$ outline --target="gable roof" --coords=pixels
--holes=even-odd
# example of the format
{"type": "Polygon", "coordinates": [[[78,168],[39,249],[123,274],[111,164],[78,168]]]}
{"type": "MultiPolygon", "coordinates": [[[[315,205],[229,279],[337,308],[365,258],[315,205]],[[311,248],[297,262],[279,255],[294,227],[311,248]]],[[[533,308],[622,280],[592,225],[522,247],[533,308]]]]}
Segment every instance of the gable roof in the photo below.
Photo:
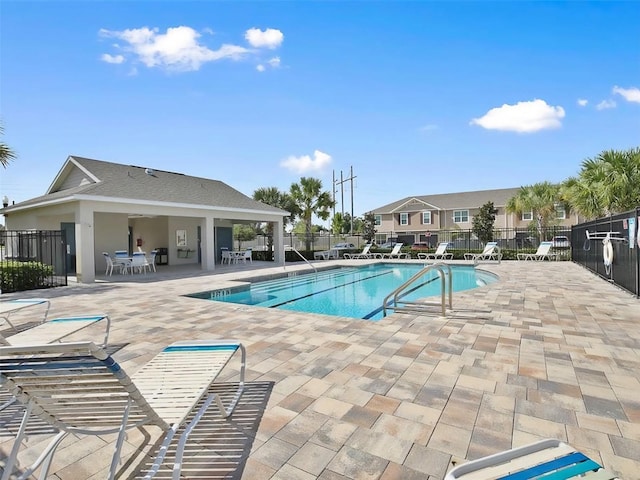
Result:
{"type": "Polygon", "coordinates": [[[389,204],[373,209],[371,213],[378,214],[385,214],[399,212],[404,208],[408,211],[416,210],[411,203],[415,203],[417,210],[429,209],[431,205],[436,210],[469,209],[477,208],[488,202],[493,202],[495,207],[504,207],[509,199],[518,193],[521,187],[501,189],[453,193],[429,195],[406,197],[389,204]]]}
{"type": "Polygon", "coordinates": [[[182,206],[195,206],[237,210],[249,210],[286,216],[290,213],[277,208],[254,200],[220,181],[138,166],[120,164],[70,155],[65,163],[48,189],[45,195],[24,201],[3,209],[8,211],[33,205],[85,199],[113,201],[133,200],[140,204],[145,202],[175,204],[182,206]]]}

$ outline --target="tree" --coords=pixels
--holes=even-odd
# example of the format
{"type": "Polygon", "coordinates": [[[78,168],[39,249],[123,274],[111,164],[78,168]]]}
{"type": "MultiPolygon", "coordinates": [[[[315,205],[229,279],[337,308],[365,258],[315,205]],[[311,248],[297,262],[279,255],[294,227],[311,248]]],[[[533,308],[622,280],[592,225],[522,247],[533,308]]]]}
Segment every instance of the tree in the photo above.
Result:
{"type": "Polygon", "coordinates": [[[547,182],[541,182],[531,185],[521,187],[517,194],[508,200],[506,207],[507,212],[519,214],[520,215],[525,212],[531,212],[536,220],[536,230],[541,239],[546,227],[550,225],[556,218],[556,206],[563,205],[565,210],[569,210],[569,205],[562,199],[560,185],[547,182]]]}
{"type": "MultiPolygon", "coordinates": [[[[269,205],[293,213],[295,211],[296,207],[288,193],[282,192],[276,187],[263,187],[254,191],[253,195],[253,199],[269,205]]],[[[266,227],[267,243],[267,251],[271,252],[273,249],[273,223],[269,222],[266,227]]],[[[283,221],[283,226],[286,226],[290,222],[290,217],[285,217],[283,221]]]]}
{"type": "Polygon", "coordinates": [[[348,232],[349,228],[349,224],[345,217],[342,213],[338,212],[333,216],[331,224],[331,229],[334,235],[341,235],[348,232]],[[346,228],[346,232],[345,231],[346,228]]]}
{"type": "Polygon", "coordinates": [[[256,232],[254,228],[250,225],[242,224],[233,224],[233,233],[234,237],[238,242],[238,250],[241,250],[241,246],[243,241],[250,241],[256,238],[256,232]]]}
{"type": "Polygon", "coordinates": [[[362,224],[362,233],[363,237],[368,243],[372,242],[375,237],[375,216],[372,212],[368,212],[364,214],[364,218],[362,224]]]}
{"type": "MultiPolygon", "coordinates": [[[[5,169],[11,161],[17,158],[17,156],[9,146],[5,142],[0,142],[0,163],[5,169]]],[[[0,135],[4,135],[4,129],[0,124],[0,135]]]]}
{"type": "Polygon", "coordinates": [[[640,147],[624,151],[618,151],[610,150],[601,152],[597,157],[583,161],[581,170],[577,177],[571,177],[562,184],[563,193],[572,208],[585,217],[590,219],[622,212],[633,209],[640,205],[640,147]]]}
{"type": "Polygon", "coordinates": [[[330,213],[330,208],[334,206],[334,203],[329,192],[322,190],[322,184],[320,180],[309,177],[302,177],[299,183],[292,184],[290,190],[290,195],[296,207],[294,212],[303,222],[305,226],[305,248],[308,252],[311,248],[312,226],[312,219],[314,215],[323,220],[328,220],[330,213]]]}
{"type": "Polygon", "coordinates": [[[473,217],[472,224],[472,230],[481,242],[485,243],[493,240],[493,229],[496,216],[496,211],[493,202],[488,202],[479,208],[479,212],[473,217]]]}

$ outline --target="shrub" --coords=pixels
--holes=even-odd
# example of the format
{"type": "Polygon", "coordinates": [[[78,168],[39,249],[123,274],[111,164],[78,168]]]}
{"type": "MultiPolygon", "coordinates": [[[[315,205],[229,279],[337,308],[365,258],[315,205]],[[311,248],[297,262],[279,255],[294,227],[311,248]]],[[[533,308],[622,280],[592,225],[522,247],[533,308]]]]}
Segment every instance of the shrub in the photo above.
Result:
{"type": "Polygon", "coordinates": [[[4,261],[0,263],[0,286],[3,293],[13,292],[43,288],[50,287],[50,278],[54,274],[53,266],[37,262],[4,261]]]}

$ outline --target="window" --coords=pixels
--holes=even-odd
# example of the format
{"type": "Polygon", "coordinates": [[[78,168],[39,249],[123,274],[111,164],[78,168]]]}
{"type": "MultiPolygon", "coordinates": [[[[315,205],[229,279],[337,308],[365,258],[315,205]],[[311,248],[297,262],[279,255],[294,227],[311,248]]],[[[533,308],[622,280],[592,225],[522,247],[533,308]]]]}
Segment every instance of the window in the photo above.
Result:
{"type": "Polygon", "coordinates": [[[374,223],[376,226],[380,226],[381,224],[382,216],[380,215],[375,215],[374,218],[374,223]]]}
{"type": "Polygon", "coordinates": [[[563,205],[555,205],[556,219],[560,219],[562,220],[566,218],[566,214],[565,209],[563,205]]]}
{"type": "Polygon", "coordinates": [[[400,213],[399,218],[399,224],[402,225],[409,225],[409,214],[407,213],[400,213]]]}
{"type": "Polygon", "coordinates": [[[429,211],[425,211],[427,212],[422,212],[422,224],[431,224],[431,212],[429,211]]]}
{"type": "Polygon", "coordinates": [[[469,215],[468,210],[461,210],[459,211],[454,211],[453,214],[453,219],[454,223],[465,223],[469,221],[469,215]]]}
{"type": "Polygon", "coordinates": [[[533,219],[533,212],[531,211],[527,211],[529,212],[522,212],[521,216],[521,220],[526,221],[532,221],[533,219]]]}

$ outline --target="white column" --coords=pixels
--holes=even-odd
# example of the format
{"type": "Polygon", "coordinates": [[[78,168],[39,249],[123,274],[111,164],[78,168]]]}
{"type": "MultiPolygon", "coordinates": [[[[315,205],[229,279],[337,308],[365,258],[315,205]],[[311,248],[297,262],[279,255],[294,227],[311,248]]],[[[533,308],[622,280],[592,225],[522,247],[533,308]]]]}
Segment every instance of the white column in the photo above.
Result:
{"type": "Polygon", "coordinates": [[[281,220],[274,222],[273,236],[274,254],[274,261],[276,265],[280,265],[285,266],[284,238],[284,234],[283,219],[279,219],[281,220]]]}
{"type": "Polygon", "coordinates": [[[76,262],[76,272],[78,283],[93,283],[95,279],[94,228],[94,214],[93,210],[79,203],[76,210],[75,219],[76,262]]]}
{"type": "Polygon", "coordinates": [[[200,244],[202,258],[201,269],[203,270],[210,271],[215,269],[215,259],[216,255],[215,253],[214,230],[214,219],[211,217],[205,217],[201,223],[201,246],[200,244]]]}

